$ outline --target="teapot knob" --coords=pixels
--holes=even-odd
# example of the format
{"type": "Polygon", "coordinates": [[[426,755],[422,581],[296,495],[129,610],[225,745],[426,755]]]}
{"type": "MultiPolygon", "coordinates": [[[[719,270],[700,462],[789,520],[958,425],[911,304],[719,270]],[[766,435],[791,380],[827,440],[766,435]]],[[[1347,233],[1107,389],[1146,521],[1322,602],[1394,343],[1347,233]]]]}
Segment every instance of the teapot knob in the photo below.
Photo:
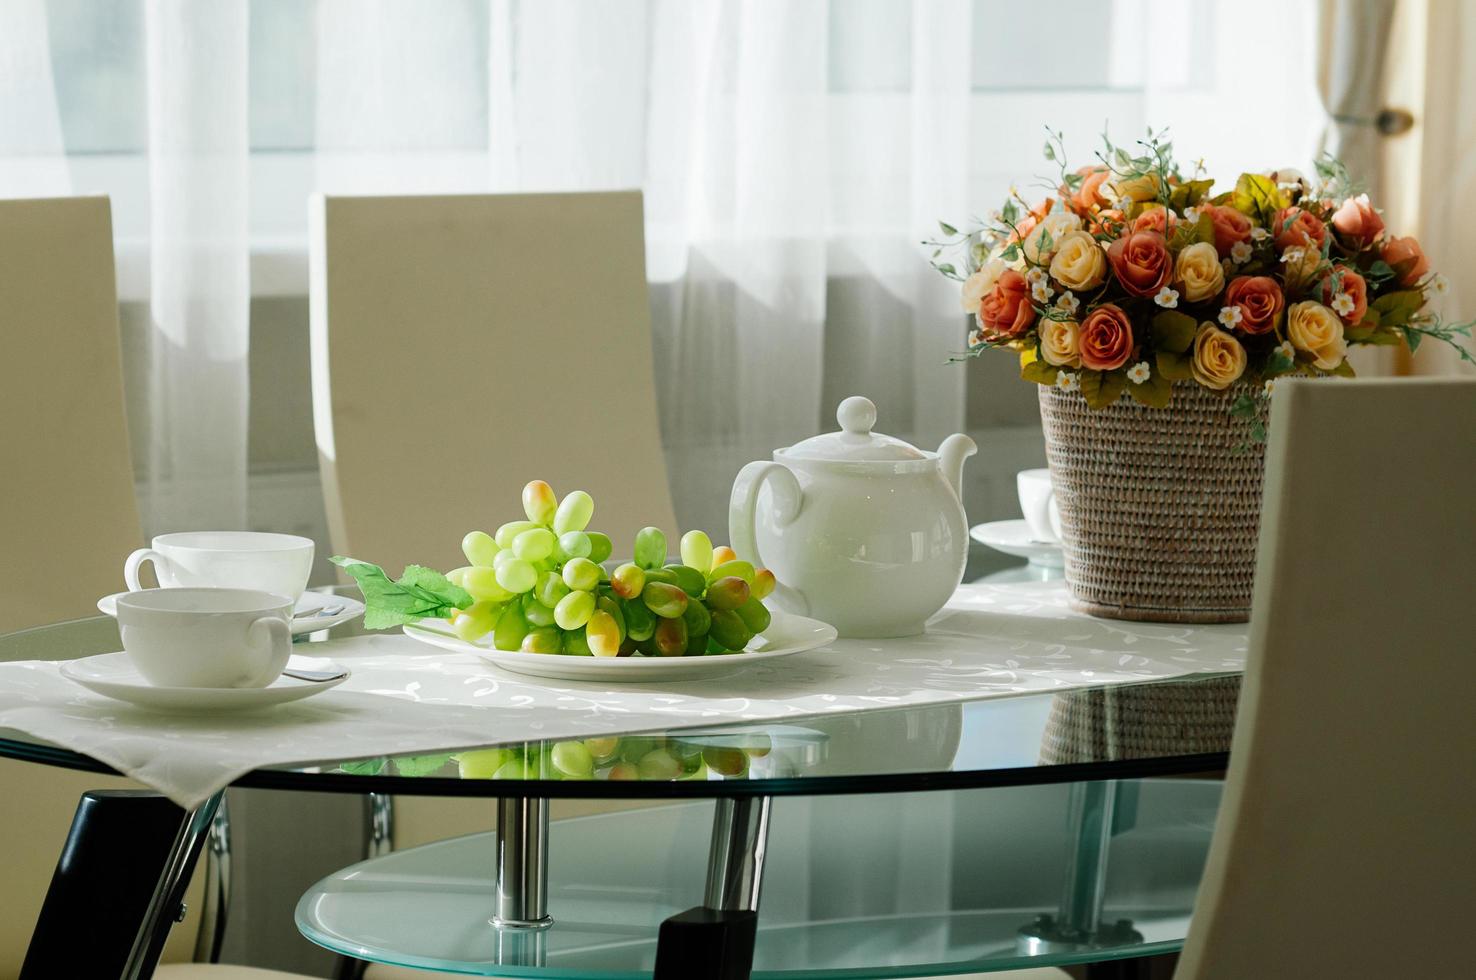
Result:
{"type": "Polygon", "coordinates": [[[862,396],[852,396],[843,400],[839,405],[837,411],[837,419],[843,431],[853,435],[865,435],[870,433],[876,421],[876,407],[870,399],[862,396]]]}

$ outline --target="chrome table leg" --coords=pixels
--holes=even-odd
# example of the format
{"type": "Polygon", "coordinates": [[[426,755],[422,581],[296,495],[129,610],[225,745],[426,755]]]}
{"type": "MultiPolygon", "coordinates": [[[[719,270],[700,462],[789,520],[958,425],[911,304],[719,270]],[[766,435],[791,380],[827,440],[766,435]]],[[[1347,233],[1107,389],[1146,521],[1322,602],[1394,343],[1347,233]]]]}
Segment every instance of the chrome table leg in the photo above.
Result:
{"type": "Polygon", "coordinates": [[[215,794],[184,816],[134,941],[122,974],[123,980],[146,980],[152,976],[169,931],[181,912],[183,896],[200,850],[222,800],[224,791],[215,794]]]}
{"type": "Polygon", "coordinates": [[[504,929],[545,929],[553,923],[547,909],[548,841],[548,801],[544,799],[520,797],[498,799],[496,878],[496,906],[492,924],[504,929]]]}
{"type": "Polygon", "coordinates": [[[716,803],[709,855],[704,902],[705,907],[721,911],[758,911],[771,805],[770,797],[718,798],[716,803]]]}

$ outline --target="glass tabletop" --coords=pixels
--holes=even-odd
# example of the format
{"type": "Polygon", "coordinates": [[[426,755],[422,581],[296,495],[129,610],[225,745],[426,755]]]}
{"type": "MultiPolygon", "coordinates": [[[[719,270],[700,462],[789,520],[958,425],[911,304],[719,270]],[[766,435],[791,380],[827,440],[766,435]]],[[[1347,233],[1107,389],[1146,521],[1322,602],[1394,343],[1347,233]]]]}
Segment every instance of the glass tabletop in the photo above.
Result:
{"type": "MultiPolygon", "coordinates": [[[[927,706],[834,712],[815,717],[704,728],[689,725],[660,731],[630,731],[603,739],[470,745],[431,754],[333,759],[259,769],[240,778],[236,785],[305,790],[440,796],[527,796],[601,798],[660,798],[889,792],[1068,782],[1168,775],[1221,770],[1227,762],[1240,676],[1199,674],[1189,678],[927,706]]],[[[122,649],[114,620],[101,616],[0,636],[0,661],[70,659],[122,649]]],[[[93,771],[111,771],[95,760],[16,731],[0,729],[0,756],[93,771]]],[[[1031,566],[985,563],[979,580],[1037,580],[1054,573],[1031,566]]],[[[304,638],[309,641],[362,634],[356,622],[304,638]]]]}

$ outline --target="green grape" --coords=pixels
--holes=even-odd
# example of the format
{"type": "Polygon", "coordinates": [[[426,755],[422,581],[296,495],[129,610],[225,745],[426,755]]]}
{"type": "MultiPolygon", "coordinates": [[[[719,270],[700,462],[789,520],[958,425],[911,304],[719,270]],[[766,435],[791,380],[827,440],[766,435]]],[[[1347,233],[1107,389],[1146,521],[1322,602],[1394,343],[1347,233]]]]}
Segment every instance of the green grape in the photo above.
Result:
{"type": "Polygon", "coordinates": [[[704,574],[689,566],[682,564],[670,564],[664,569],[674,575],[675,583],[689,596],[695,598],[700,597],[708,586],[704,574]]]}
{"type": "Polygon", "coordinates": [[[514,756],[503,763],[492,775],[493,780],[522,780],[528,778],[528,773],[525,761],[521,758],[514,756]]]}
{"type": "Polygon", "coordinates": [[[646,736],[635,736],[620,739],[619,754],[621,760],[637,764],[645,754],[661,747],[661,740],[646,736]]]}
{"type": "Polygon", "coordinates": [[[586,625],[596,608],[596,599],[592,593],[585,591],[573,591],[558,602],[554,610],[554,618],[559,628],[567,630],[577,629],[586,625]]]}
{"type": "Polygon", "coordinates": [[[641,758],[638,764],[639,777],[643,780],[674,780],[683,775],[683,770],[679,761],[666,749],[655,749],[641,758]]]}
{"type": "Polygon", "coordinates": [[[711,570],[708,576],[709,582],[728,576],[736,576],[742,579],[751,586],[754,580],[755,572],[754,566],[749,562],[735,559],[718,565],[711,570]]]}
{"type": "Polygon", "coordinates": [[[458,638],[468,642],[474,642],[493,630],[501,610],[500,604],[483,601],[479,601],[455,614],[451,621],[452,630],[458,638]]]}
{"type": "Polygon", "coordinates": [[[531,521],[522,520],[505,523],[498,528],[494,536],[495,542],[502,549],[510,549],[516,537],[525,531],[541,526],[531,521]]]}
{"type": "Polygon", "coordinates": [[[750,599],[737,609],[737,613],[751,633],[756,635],[762,633],[769,628],[772,620],[770,612],[759,599],[750,597],[750,599]]]}
{"type": "Polygon", "coordinates": [[[646,579],[644,571],[638,566],[633,563],[624,563],[617,567],[611,575],[611,587],[618,596],[625,599],[633,599],[639,595],[644,587],[646,579]]]}
{"type": "Polygon", "coordinates": [[[528,560],[516,559],[503,562],[495,571],[497,583],[510,592],[518,594],[530,591],[536,583],[538,572],[528,560]]]}
{"type": "Polygon", "coordinates": [[[592,543],[589,535],[582,531],[570,531],[559,536],[557,540],[559,549],[566,558],[589,558],[592,550],[592,543]]]}
{"type": "Polygon", "coordinates": [[[587,557],[598,564],[608,560],[613,550],[613,545],[610,538],[604,533],[592,531],[586,531],[591,543],[591,552],[587,557]]]}
{"type": "Polygon", "coordinates": [[[447,580],[458,587],[465,588],[465,582],[466,574],[470,571],[473,566],[463,566],[451,570],[446,573],[447,580]]]}
{"type": "Polygon", "coordinates": [[[712,568],[713,547],[711,541],[706,533],[700,530],[690,530],[682,536],[679,547],[682,563],[697,570],[704,575],[712,568]]]}
{"type": "Polygon", "coordinates": [[[619,747],[619,738],[614,736],[585,739],[583,744],[590,753],[596,763],[603,763],[614,757],[619,747]]]}
{"type": "Polygon", "coordinates": [[[684,770],[691,771],[701,762],[703,751],[703,746],[701,742],[678,738],[674,738],[668,745],[668,750],[682,765],[684,770]]]}
{"type": "Polygon", "coordinates": [[[540,573],[534,592],[539,602],[552,608],[570,591],[559,573],[554,571],[545,571],[540,573]]]}
{"type": "Polygon", "coordinates": [[[555,742],[550,754],[552,765],[563,775],[574,778],[587,779],[592,777],[594,764],[593,756],[583,743],[578,741],[555,742]]]}
{"type": "Polygon", "coordinates": [[[680,618],[663,618],[657,624],[654,636],[656,651],[660,656],[681,656],[686,652],[687,633],[684,621],[680,618]]]}
{"type": "Polygon", "coordinates": [[[485,567],[490,567],[495,556],[501,549],[491,535],[479,530],[474,530],[465,535],[461,543],[461,548],[469,563],[474,566],[485,567]]]}
{"type": "Polygon", "coordinates": [[[647,570],[656,569],[665,564],[667,557],[667,547],[664,533],[657,527],[645,527],[637,533],[634,543],[634,559],[636,564],[647,570]]]}
{"type": "Polygon", "coordinates": [[[524,618],[519,604],[513,603],[504,607],[494,630],[493,642],[496,649],[504,651],[516,651],[520,649],[523,640],[529,630],[529,626],[524,618]]]}
{"type": "Polygon", "coordinates": [[[710,629],[711,618],[708,610],[701,601],[689,601],[683,613],[683,618],[689,635],[698,634],[706,635],[710,629]]]}
{"type": "Polygon", "coordinates": [[[586,635],[592,655],[599,657],[614,657],[618,655],[621,639],[616,621],[610,613],[602,609],[598,609],[589,617],[586,629],[586,635]]]}
{"type": "Polygon", "coordinates": [[[753,597],[761,600],[768,597],[774,590],[777,584],[775,575],[770,569],[757,569],[751,587],[753,597]]]}
{"type": "Polygon", "coordinates": [[[544,654],[555,654],[561,652],[563,643],[562,635],[557,627],[550,626],[533,629],[525,635],[520,646],[521,652],[544,654]]]}
{"type": "Polygon", "coordinates": [[[659,582],[648,582],[642,592],[641,599],[651,612],[662,618],[671,619],[682,617],[688,603],[688,595],[677,586],[659,582]]]}
{"type": "Polygon", "coordinates": [[[618,635],[617,646],[626,639],[627,631],[622,605],[618,600],[610,596],[602,595],[597,598],[597,608],[609,614],[616,624],[618,635]]]}
{"type": "Polygon", "coordinates": [[[695,634],[690,632],[689,628],[687,643],[683,655],[690,656],[700,656],[706,653],[709,642],[709,636],[706,632],[695,634]]]}
{"type": "Polygon", "coordinates": [[[620,761],[610,768],[606,776],[608,780],[625,781],[633,781],[640,779],[640,771],[636,763],[625,761],[620,761]]]}
{"type": "Polygon", "coordinates": [[[553,519],[552,527],[555,533],[562,535],[570,531],[582,531],[587,527],[593,515],[594,503],[590,495],[582,490],[575,490],[568,494],[559,504],[553,519]]]}
{"type": "Polygon", "coordinates": [[[473,567],[467,570],[463,577],[462,586],[476,601],[505,602],[512,598],[514,594],[499,583],[496,569],[473,567]]]}
{"type": "Polygon", "coordinates": [[[743,775],[748,770],[749,758],[741,749],[727,746],[707,746],[702,753],[702,758],[709,769],[725,777],[735,777],[743,775]]]}
{"type": "Polygon", "coordinates": [[[521,602],[525,619],[534,627],[546,627],[555,625],[555,616],[554,609],[543,604],[531,592],[524,595],[521,602]]]}
{"type": "Polygon", "coordinates": [[[591,656],[592,652],[589,646],[584,628],[563,632],[563,653],[570,655],[583,656],[591,656]]]}
{"type": "Polygon", "coordinates": [[[712,618],[710,635],[725,648],[731,650],[742,650],[752,637],[752,633],[737,612],[732,610],[719,610],[712,613],[712,618]]]}
{"type": "Polygon", "coordinates": [[[549,529],[541,527],[536,527],[520,533],[513,541],[513,550],[519,558],[532,562],[540,561],[547,558],[552,554],[556,539],[549,529]]]}
{"type": "Polygon", "coordinates": [[[552,522],[558,503],[556,496],[551,486],[543,480],[534,480],[524,486],[521,497],[523,508],[529,520],[537,524],[547,526],[552,522]]]}
{"type": "Polygon", "coordinates": [[[504,750],[494,748],[472,750],[460,753],[457,757],[457,761],[460,778],[467,779],[484,779],[493,778],[496,772],[506,760],[507,754],[504,750]]]}
{"type": "Polygon", "coordinates": [[[749,584],[737,576],[725,576],[716,580],[709,586],[706,598],[707,603],[713,610],[736,609],[749,600],[751,592],[749,584]]]}
{"type": "Polygon", "coordinates": [[[573,558],[564,565],[562,572],[564,582],[570,589],[580,591],[591,591],[599,585],[600,579],[600,567],[586,558],[573,558]]]}
{"type": "Polygon", "coordinates": [[[641,641],[650,639],[654,633],[656,622],[656,616],[637,597],[623,603],[624,620],[628,637],[636,641],[641,641]]]}
{"type": "Polygon", "coordinates": [[[707,639],[706,655],[720,655],[728,652],[717,640],[709,635],[707,639]]]}
{"type": "Polygon", "coordinates": [[[500,567],[504,564],[509,561],[517,560],[518,557],[514,551],[509,547],[498,552],[494,558],[492,567],[495,569],[500,567]]]}
{"type": "Polygon", "coordinates": [[[767,756],[772,751],[772,737],[766,733],[745,735],[743,750],[750,758],[761,758],[767,756]]]}
{"type": "Polygon", "coordinates": [[[677,585],[677,579],[676,575],[671,568],[653,568],[644,570],[645,582],[659,582],[672,585],[677,585]]]}

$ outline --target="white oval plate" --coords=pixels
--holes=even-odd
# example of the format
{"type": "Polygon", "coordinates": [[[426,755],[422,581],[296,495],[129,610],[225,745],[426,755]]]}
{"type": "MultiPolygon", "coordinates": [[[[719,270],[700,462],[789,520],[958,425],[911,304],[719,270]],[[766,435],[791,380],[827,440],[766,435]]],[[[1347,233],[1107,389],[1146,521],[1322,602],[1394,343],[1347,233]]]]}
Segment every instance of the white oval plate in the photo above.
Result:
{"type": "MultiPolygon", "coordinates": [[[[348,597],[315,592],[305,592],[295,604],[291,630],[294,636],[304,635],[333,627],[351,621],[364,613],[365,607],[361,601],[348,597]],[[324,610],[339,607],[337,612],[325,615],[324,610]]],[[[96,606],[101,612],[116,618],[116,600],[128,592],[122,592],[100,598],[96,606]]]]}
{"type": "Polygon", "coordinates": [[[1027,522],[1022,519],[986,523],[973,526],[970,530],[970,536],[975,540],[1005,554],[1028,559],[1032,564],[1054,568],[1064,567],[1064,554],[1060,544],[1037,541],[1032,536],[1027,522]]]}
{"type": "MultiPolygon", "coordinates": [[[[155,686],[142,677],[125,651],[98,655],[62,663],[59,668],[61,675],[96,693],[142,707],[169,712],[211,713],[249,710],[308,698],[337,686],[347,679],[348,675],[328,681],[306,681],[284,675],[265,688],[199,688],[155,686]]],[[[316,662],[315,669],[323,669],[316,662]]]]}
{"type": "Polygon", "coordinates": [[[704,656],[664,657],[633,656],[613,658],[500,651],[490,647],[490,637],[483,643],[471,643],[449,633],[449,626],[444,620],[427,620],[403,627],[405,634],[421,642],[452,651],[473,653],[495,666],[522,674],[554,679],[622,683],[704,679],[730,673],[756,662],[792,655],[824,646],[837,639],[837,630],[824,622],[801,616],[774,611],[769,629],[752,640],[743,653],[704,656]]]}

